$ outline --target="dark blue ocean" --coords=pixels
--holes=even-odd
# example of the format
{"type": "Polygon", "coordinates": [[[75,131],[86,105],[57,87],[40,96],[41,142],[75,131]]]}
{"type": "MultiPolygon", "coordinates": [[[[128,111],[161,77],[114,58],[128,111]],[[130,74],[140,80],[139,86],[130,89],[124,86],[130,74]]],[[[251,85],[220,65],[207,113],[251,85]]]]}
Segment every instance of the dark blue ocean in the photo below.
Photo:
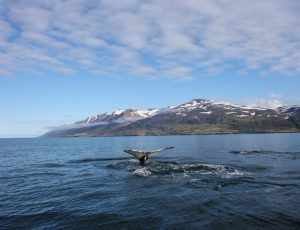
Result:
{"type": "Polygon", "coordinates": [[[300,229],[300,134],[249,134],[247,135],[210,135],[188,136],[66,138],[0,139],[0,229],[244,229],[300,229]],[[152,150],[167,146],[174,146],[174,149],[168,150],[149,160],[145,166],[140,166],[138,162],[125,153],[122,149],[152,150]]]}

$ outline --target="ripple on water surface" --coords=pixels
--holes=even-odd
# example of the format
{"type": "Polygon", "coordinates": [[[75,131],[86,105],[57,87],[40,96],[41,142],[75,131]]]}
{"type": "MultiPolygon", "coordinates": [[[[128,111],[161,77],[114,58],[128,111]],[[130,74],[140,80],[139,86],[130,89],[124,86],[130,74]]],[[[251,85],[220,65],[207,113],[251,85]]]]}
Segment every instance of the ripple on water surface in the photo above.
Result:
{"type": "Polygon", "coordinates": [[[299,166],[300,148],[299,135],[287,135],[242,135],[163,137],[76,138],[52,139],[0,140],[0,210],[0,229],[140,229],[144,228],[157,229],[298,229],[300,222],[299,211],[300,203],[300,170],[299,166]],[[129,146],[137,149],[143,147],[150,149],[166,145],[177,147],[173,150],[162,154],[149,160],[144,166],[140,166],[138,160],[129,157],[121,151],[129,146]]]}

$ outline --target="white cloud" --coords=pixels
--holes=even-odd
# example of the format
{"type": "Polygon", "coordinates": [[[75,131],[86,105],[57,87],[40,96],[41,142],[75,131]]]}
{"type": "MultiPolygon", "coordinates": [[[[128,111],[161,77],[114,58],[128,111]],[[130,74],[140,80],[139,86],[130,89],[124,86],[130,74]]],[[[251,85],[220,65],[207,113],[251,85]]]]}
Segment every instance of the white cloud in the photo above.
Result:
{"type": "Polygon", "coordinates": [[[71,129],[80,128],[84,128],[96,126],[102,125],[106,125],[110,123],[108,122],[93,122],[95,123],[91,123],[85,124],[87,123],[79,124],[68,124],[60,126],[56,126],[44,128],[47,129],[50,131],[55,131],[71,129]]]}
{"type": "Polygon", "coordinates": [[[283,103],[281,99],[282,99],[282,95],[278,93],[273,92],[269,92],[268,94],[268,98],[257,98],[245,100],[245,104],[250,107],[254,107],[265,108],[275,109],[287,103],[283,103]]]}
{"type": "Polygon", "coordinates": [[[289,75],[300,75],[300,2],[291,0],[261,0],[246,1],[236,0],[224,1],[214,0],[210,1],[198,0],[169,0],[165,1],[153,0],[145,1],[127,0],[123,1],[109,0],[96,1],[78,0],[59,0],[55,1],[15,0],[0,3],[0,63],[1,75],[14,74],[18,71],[30,72],[48,70],[66,73],[72,72],[71,66],[76,66],[85,71],[114,74],[125,71],[135,75],[170,77],[169,73],[176,73],[171,76],[178,79],[189,78],[195,75],[195,69],[205,72],[223,70],[232,66],[238,66],[238,71],[252,69],[268,74],[277,73],[289,75]]]}
{"type": "Polygon", "coordinates": [[[282,94],[271,92],[270,92],[268,96],[271,98],[275,99],[279,99],[282,98],[282,94]]]}
{"type": "Polygon", "coordinates": [[[250,99],[252,100],[247,100],[245,104],[250,107],[266,108],[275,109],[283,105],[281,101],[277,99],[250,99]]]}

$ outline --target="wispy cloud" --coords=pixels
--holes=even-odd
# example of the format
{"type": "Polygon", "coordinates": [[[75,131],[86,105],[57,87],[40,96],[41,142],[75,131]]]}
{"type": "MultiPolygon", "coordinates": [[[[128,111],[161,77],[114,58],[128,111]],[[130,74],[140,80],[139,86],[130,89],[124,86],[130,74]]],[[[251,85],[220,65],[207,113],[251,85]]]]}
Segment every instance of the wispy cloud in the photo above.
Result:
{"type": "Polygon", "coordinates": [[[247,100],[245,104],[250,107],[266,108],[275,109],[283,105],[281,101],[277,99],[250,99],[252,100],[247,100]]]}
{"type": "Polygon", "coordinates": [[[283,95],[278,93],[273,92],[269,92],[268,95],[268,97],[264,98],[254,98],[245,100],[244,103],[249,106],[252,107],[266,108],[275,109],[281,106],[289,104],[290,103],[284,102],[286,103],[282,102],[282,99],[283,95]]]}
{"type": "Polygon", "coordinates": [[[282,94],[277,93],[273,92],[270,92],[269,95],[269,97],[274,99],[278,99],[282,98],[282,94]]]}
{"type": "Polygon", "coordinates": [[[0,75],[4,76],[18,72],[36,72],[51,71],[63,74],[69,74],[80,69],[91,73],[116,74],[125,71],[133,75],[150,77],[157,76],[184,80],[194,77],[200,72],[218,71],[239,66],[238,70],[250,70],[254,69],[267,74],[278,73],[289,75],[296,75],[300,73],[300,2],[291,0],[268,0],[262,1],[258,0],[248,1],[235,0],[225,1],[214,0],[210,1],[198,0],[170,0],[166,1],[152,0],[147,1],[127,0],[120,1],[112,0],[93,1],[81,0],[59,0],[55,1],[45,0],[40,1],[30,0],[1,1],[0,8],[0,75]]]}

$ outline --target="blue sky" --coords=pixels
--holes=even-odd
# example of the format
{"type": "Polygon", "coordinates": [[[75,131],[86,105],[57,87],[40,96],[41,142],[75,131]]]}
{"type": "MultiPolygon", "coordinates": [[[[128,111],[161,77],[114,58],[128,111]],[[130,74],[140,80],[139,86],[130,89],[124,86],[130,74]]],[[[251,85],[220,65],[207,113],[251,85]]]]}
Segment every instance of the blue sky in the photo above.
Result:
{"type": "Polygon", "coordinates": [[[243,104],[273,108],[280,105],[300,104],[300,2],[293,0],[242,1],[238,0],[225,1],[215,0],[189,0],[185,1],[173,0],[162,1],[154,0],[145,1],[123,0],[91,1],[83,0],[49,1],[18,0],[0,1],[0,103],[1,107],[0,120],[0,137],[28,137],[41,135],[50,128],[79,120],[91,115],[131,107],[143,109],[151,107],[159,108],[182,103],[195,98],[217,99],[243,104]]]}

